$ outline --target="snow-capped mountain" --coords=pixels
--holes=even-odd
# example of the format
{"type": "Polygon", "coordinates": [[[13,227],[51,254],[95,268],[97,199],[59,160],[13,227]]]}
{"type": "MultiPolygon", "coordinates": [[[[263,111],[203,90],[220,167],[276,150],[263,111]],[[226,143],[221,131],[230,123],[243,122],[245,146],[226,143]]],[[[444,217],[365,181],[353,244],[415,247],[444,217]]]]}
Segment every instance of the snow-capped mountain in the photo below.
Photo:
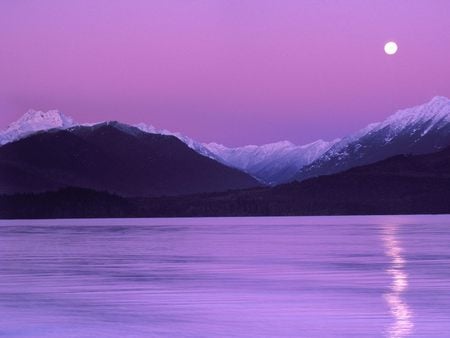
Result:
{"type": "Polygon", "coordinates": [[[248,173],[259,180],[264,183],[273,185],[286,182],[302,167],[312,162],[329,149],[332,145],[336,143],[339,139],[329,142],[321,140],[316,141],[309,144],[298,146],[288,141],[283,141],[267,144],[261,146],[253,145],[231,148],[225,146],[214,142],[210,143],[200,143],[178,132],[172,132],[165,129],[158,129],[151,125],[141,123],[134,126],[145,132],[175,136],[192,149],[202,155],[218,161],[225,165],[239,169],[248,173]]]}
{"type": "MultiPolygon", "coordinates": [[[[61,112],[57,110],[51,110],[46,112],[29,109],[19,120],[14,122],[5,130],[0,132],[0,145],[2,145],[21,139],[37,132],[50,130],[53,129],[66,129],[78,126],[87,126],[94,127],[107,122],[89,123],[77,124],[72,118],[65,115],[61,112]]],[[[195,151],[205,156],[215,159],[215,155],[200,143],[186,136],[176,132],[172,132],[165,129],[158,129],[151,125],[148,125],[144,123],[140,123],[133,126],[146,133],[175,136],[195,151]]],[[[121,124],[124,128],[128,125],[121,124]]]]}
{"type": "Polygon", "coordinates": [[[437,96],[427,103],[422,105],[398,111],[382,122],[371,124],[357,132],[344,138],[335,144],[327,151],[313,162],[299,170],[295,177],[299,181],[307,178],[339,172],[356,166],[368,164],[385,159],[392,156],[402,154],[417,154],[434,152],[450,145],[450,100],[445,97],[437,96]]]}
{"type": "Polygon", "coordinates": [[[56,110],[51,110],[46,112],[33,110],[28,110],[20,119],[13,123],[5,130],[0,133],[0,145],[2,145],[20,139],[36,132],[54,129],[64,129],[69,128],[75,125],[73,119],[56,110]]]}
{"type": "Polygon", "coordinates": [[[262,145],[263,146],[250,145],[234,148],[229,148],[220,144],[215,143],[203,144],[207,149],[216,156],[217,160],[236,168],[240,169],[252,175],[261,181],[268,184],[279,184],[287,181],[295,175],[300,168],[312,162],[325,152],[334,144],[340,140],[335,140],[330,142],[319,140],[309,144],[298,146],[288,141],[284,141],[262,145]]]}
{"type": "Polygon", "coordinates": [[[217,160],[216,155],[212,152],[204,145],[180,133],[176,132],[172,132],[168,130],[164,129],[158,129],[152,125],[148,125],[144,123],[140,123],[133,126],[144,132],[148,133],[166,135],[174,136],[183,142],[189,147],[194,150],[198,153],[204,156],[217,160]]]}
{"type": "Polygon", "coordinates": [[[248,174],[201,155],[191,149],[176,137],[144,132],[132,126],[113,121],[84,126],[80,125],[62,130],[53,128],[47,132],[38,132],[0,147],[0,194],[7,194],[52,191],[68,187],[74,187],[105,191],[124,196],[157,196],[180,195],[251,188],[260,186],[259,182],[248,174]]]}
{"type": "MultiPolygon", "coordinates": [[[[321,140],[305,145],[297,146],[288,141],[283,141],[259,146],[253,145],[231,148],[215,143],[202,144],[184,135],[157,128],[142,123],[134,126],[119,123],[116,127],[127,129],[132,133],[137,129],[150,134],[170,135],[176,137],[197,153],[246,172],[263,182],[269,184],[277,184],[295,180],[303,180],[310,177],[335,173],[360,165],[369,164],[399,154],[416,154],[433,152],[450,145],[450,100],[445,97],[435,97],[429,102],[423,105],[399,111],[382,122],[370,124],[361,130],[342,139],[329,142],[321,140]]],[[[96,128],[106,122],[92,124],[78,124],[71,118],[56,110],[46,112],[31,110],[0,133],[0,146],[21,139],[37,132],[53,129],[69,129],[80,126],[96,128]]]]}
{"type": "MultiPolygon", "coordinates": [[[[245,171],[263,182],[270,184],[277,184],[285,181],[290,178],[302,167],[312,162],[337,141],[328,142],[321,140],[302,146],[295,145],[288,141],[283,141],[259,146],[251,145],[235,148],[229,148],[216,143],[202,144],[182,134],[164,129],[159,129],[153,126],[142,123],[132,126],[120,123],[115,125],[124,131],[128,130],[133,134],[134,127],[146,133],[175,136],[193,150],[202,155],[218,161],[225,165],[245,171]]],[[[71,118],[56,110],[46,112],[30,110],[17,121],[13,123],[4,131],[0,133],[0,145],[12,142],[28,136],[34,133],[54,129],[67,129],[79,126],[86,126],[94,128],[108,122],[102,122],[91,124],[78,124],[71,118]]]]}

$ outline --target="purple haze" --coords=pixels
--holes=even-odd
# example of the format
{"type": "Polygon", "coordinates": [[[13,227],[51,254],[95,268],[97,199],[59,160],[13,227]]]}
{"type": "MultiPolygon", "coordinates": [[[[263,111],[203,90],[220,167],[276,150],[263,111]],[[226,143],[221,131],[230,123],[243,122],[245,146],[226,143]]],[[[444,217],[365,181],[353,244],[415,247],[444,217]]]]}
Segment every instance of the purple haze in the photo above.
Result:
{"type": "Polygon", "coordinates": [[[231,145],[262,143],[284,139],[303,144],[318,138],[332,139],[384,118],[397,109],[422,103],[437,95],[450,96],[450,0],[381,0],[309,1],[285,0],[199,1],[177,0],[132,1],[90,0],[67,1],[51,0],[1,1],[0,6],[0,130],[30,108],[45,109],[57,108],[81,122],[115,119],[131,123],[144,122],[186,134],[201,141],[216,141],[231,145]],[[384,55],[383,44],[394,39],[400,46],[396,56],[384,55]]]}

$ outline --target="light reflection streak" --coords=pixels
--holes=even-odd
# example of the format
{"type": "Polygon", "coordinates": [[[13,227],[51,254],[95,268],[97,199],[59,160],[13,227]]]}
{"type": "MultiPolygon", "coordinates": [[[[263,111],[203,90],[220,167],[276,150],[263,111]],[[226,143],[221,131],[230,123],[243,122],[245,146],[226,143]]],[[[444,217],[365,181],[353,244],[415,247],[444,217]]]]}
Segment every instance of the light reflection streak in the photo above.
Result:
{"type": "Polygon", "coordinates": [[[408,276],[405,271],[404,267],[406,262],[402,255],[403,251],[400,243],[397,239],[396,234],[398,226],[390,224],[383,227],[382,236],[387,256],[390,258],[390,265],[386,272],[393,278],[388,292],[384,294],[385,299],[388,304],[391,313],[394,319],[394,323],[389,328],[386,335],[391,338],[398,338],[405,337],[412,333],[413,327],[413,316],[412,312],[405,301],[402,297],[408,286],[408,276]]]}

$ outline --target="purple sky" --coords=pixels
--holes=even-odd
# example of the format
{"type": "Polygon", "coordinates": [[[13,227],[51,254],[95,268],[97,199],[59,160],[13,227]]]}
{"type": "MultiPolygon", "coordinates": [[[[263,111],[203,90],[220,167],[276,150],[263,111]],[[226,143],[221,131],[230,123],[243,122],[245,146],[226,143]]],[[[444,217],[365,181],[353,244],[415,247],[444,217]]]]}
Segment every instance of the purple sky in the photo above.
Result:
{"type": "Polygon", "coordinates": [[[129,0],[118,1],[112,0],[2,0],[0,4],[0,130],[31,108],[44,110],[56,108],[82,122],[114,119],[131,123],[144,122],[174,131],[179,131],[201,141],[217,141],[227,145],[258,144],[286,139],[301,144],[320,138],[331,139],[356,130],[370,122],[381,120],[397,109],[422,103],[437,95],[450,96],[450,0],[444,0],[129,0]],[[395,40],[400,47],[396,56],[385,56],[383,46],[388,40],[395,40]]]}

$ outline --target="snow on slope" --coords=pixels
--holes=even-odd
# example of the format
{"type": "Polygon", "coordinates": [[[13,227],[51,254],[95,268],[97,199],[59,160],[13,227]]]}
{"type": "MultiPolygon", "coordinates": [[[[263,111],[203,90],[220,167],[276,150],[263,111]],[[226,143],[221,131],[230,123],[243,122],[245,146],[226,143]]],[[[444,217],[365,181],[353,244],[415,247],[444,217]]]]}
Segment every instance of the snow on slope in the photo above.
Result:
{"type": "Polygon", "coordinates": [[[214,143],[204,144],[205,147],[214,154],[217,158],[221,162],[245,171],[262,181],[269,184],[277,184],[286,182],[302,167],[312,162],[330,148],[334,144],[339,140],[335,140],[330,142],[319,140],[309,144],[298,146],[288,141],[283,141],[267,144],[260,146],[254,145],[250,145],[234,148],[229,148],[220,144],[214,143]]]}
{"type": "Polygon", "coordinates": [[[450,122],[450,99],[441,96],[437,96],[427,103],[414,107],[401,110],[388,117],[382,122],[372,123],[360,130],[344,138],[333,147],[325,155],[329,156],[334,153],[338,153],[342,149],[350,144],[358,141],[370,135],[373,135],[382,131],[386,134],[383,140],[387,143],[406,130],[411,131],[423,130],[420,136],[425,136],[430,130],[444,126],[450,122]]]}
{"type": "Polygon", "coordinates": [[[46,112],[33,110],[28,110],[20,119],[13,123],[5,130],[0,133],[0,145],[2,145],[22,138],[39,131],[43,131],[57,128],[60,129],[64,129],[69,128],[75,125],[73,119],[56,110],[51,110],[46,112]]]}
{"type": "Polygon", "coordinates": [[[389,128],[389,137],[394,137],[407,128],[413,126],[417,129],[427,125],[421,136],[423,136],[434,128],[438,128],[450,123],[450,99],[440,96],[436,96],[429,102],[419,106],[401,110],[387,118],[384,122],[378,124],[373,131],[389,128]]]}
{"type": "MultiPolygon", "coordinates": [[[[130,128],[134,127],[144,132],[158,134],[175,136],[196,152],[216,160],[226,165],[243,170],[264,182],[272,184],[283,182],[298,171],[301,167],[312,162],[336,142],[326,142],[321,140],[302,146],[297,146],[288,141],[284,141],[260,146],[251,145],[237,148],[228,148],[216,143],[202,144],[184,135],[163,129],[158,129],[153,126],[142,123],[132,126],[119,123],[116,125],[130,128]]],[[[94,127],[106,122],[90,124],[76,124],[73,119],[56,110],[46,112],[30,110],[17,121],[13,123],[4,131],[0,133],[0,145],[20,139],[36,132],[54,129],[66,129],[78,126],[87,126],[94,127]]]]}
{"type": "Polygon", "coordinates": [[[450,124],[450,99],[438,95],[429,102],[419,106],[398,111],[382,122],[372,123],[360,130],[342,139],[329,142],[321,140],[302,146],[297,146],[287,141],[258,146],[253,145],[235,148],[228,148],[217,143],[204,144],[208,149],[217,156],[218,160],[247,172],[259,179],[270,184],[276,184],[289,181],[297,174],[299,179],[345,170],[353,166],[368,163],[388,157],[396,154],[412,152],[424,152],[436,150],[447,144],[446,138],[447,132],[442,128],[447,128],[450,124]],[[426,135],[434,131],[433,135],[426,135]]]}
{"type": "Polygon", "coordinates": [[[206,147],[202,144],[180,133],[176,132],[172,132],[165,129],[158,129],[151,125],[148,125],[144,123],[140,123],[133,126],[144,132],[149,133],[157,134],[174,136],[186,144],[186,145],[200,154],[211,158],[217,160],[216,156],[206,147]]]}
{"type": "Polygon", "coordinates": [[[430,101],[422,105],[398,111],[382,122],[373,123],[355,133],[345,137],[312,163],[302,168],[296,176],[297,179],[302,180],[311,177],[335,173],[359,165],[369,164],[398,154],[416,154],[436,151],[450,144],[450,101],[447,97],[437,96],[430,101]]]}
{"type": "MultiPolygon", "coordinates": [[[[283,141],[259,146],[253,145],[231,148],[215,143],[203,144],[179,133],[174,133],[164,129],[159,129],[142,123],[134,126],[144,132],[175,136],[196,152],[230,166],[243,170],[269,185],[287,182],[295,177],[299,179],[341,171],[356,165],[368,163],[397,154],[410,152],[415,153],[436,150],[450,142],[448,135],[450,127],[450,101],[447,97],[438,96],[423,105],[399,111],[380,123],[373,123],[357,132],[342,139],[329,142],[321,140],[305,145],[297,146],[288,141],[283,141]]],[[[36,132],[54,129],[65,129],[78,126],[71,118],[56,110],[46,112],[31,110],[0,133],[0,145],[14,141],[36,132]]],[[[83,124],[83,126],[94,126],[98,124],[83,124]]]]}
{"type": "MultiPolygon", "coordinates": [[[[57,110],[52,110],[45,112],[30,109],[20,118],[14,122],[5,130],[0,132],[0,146],[20,139],[37,132],[50,130],[53,129],[66,129],[78,126],[88,126],[93,127],[105,123],[105,122],[76,124],[73,119],[65,115],[61,112],[57,110]]],[[[150,125],[140,123],[140,124],[133,126],[145,132],[158,134],[175,136],[191,148],[201,154],[209,157],[214,158],[213,154],[201,144],[179,133],[174,133],[164,129],[158,129],[150,125]]]]}

